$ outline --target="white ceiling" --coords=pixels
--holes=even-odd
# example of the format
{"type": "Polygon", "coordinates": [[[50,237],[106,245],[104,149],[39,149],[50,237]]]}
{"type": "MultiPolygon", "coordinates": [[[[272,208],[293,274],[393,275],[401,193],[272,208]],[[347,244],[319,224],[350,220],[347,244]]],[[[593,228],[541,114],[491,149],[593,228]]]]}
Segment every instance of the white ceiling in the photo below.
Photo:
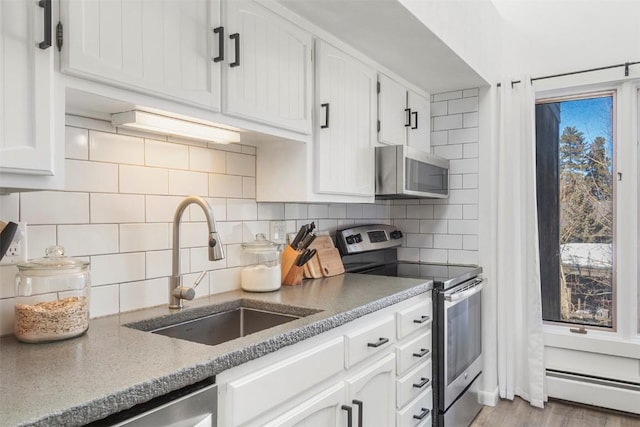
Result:
{"type": "Polygon", "coordinates": [[[409,11],[396,0],[278,0],[281,4],[315,25],[325,30],[410,82],[432,93],[437,93],[487,85],[486,81],[477,73],[409,11]]]}

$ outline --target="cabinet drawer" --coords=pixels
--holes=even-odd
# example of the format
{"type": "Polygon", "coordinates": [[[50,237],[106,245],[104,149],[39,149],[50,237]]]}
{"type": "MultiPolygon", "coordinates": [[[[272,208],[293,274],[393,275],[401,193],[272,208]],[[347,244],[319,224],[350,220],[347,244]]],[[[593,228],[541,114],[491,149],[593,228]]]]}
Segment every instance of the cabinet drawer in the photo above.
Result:
{"type": "Polygon", "coordinates": [[[409,403],[405,408],[397,412],[397,419],[396,427],[413,427],[426,425],[430,425],[432,404],[432,390],[430,387],[429,390],[425,391],[414,400],[409,403]]]}
{"type": "Polygon", "coordinates": [[[432,302],[429,294],[421,296],[421,300],[415,304],[397,312],[396,316],[397,320],[397,333],[398,339],[402,339],[418,329],[431,327],[432,315],[432,302]]]}
{"type": "Polygon", "coordinates": [[[343,370],[344,346],[343,337],[338,337],[328,342],[308,350],[300,354],[259,370],[247,376],[231,382],[227,384],[228,412],[231,416],[231,424],[234,426],[242,424],[292,398],[337,373],[343,370]]]}
{"type": "Polygon", "coordinates": [[[428,361],[419,365],[404,376],[396,381],[396,396],[397,408],[400,409],[406,404],[427,389],[431,388],[432,370],[432,363],[430,359],[428,361]]]}
{"type": "Polygon", "coordinates": [[[432,340],[432,335],[430,330],[403,344],[398,346],[396,350],[397,354],[397,371],[399,375],[402,374],[418,363],[431,358],[432,340]]]}
{"type": "Polygon", "coordinates": [[[394,319],[392,315],[388,315],[377,322],[346,334],[346,345],[345,364],[347,368],[363,360],[369,356],[389,347],[395,342],[394,319]]]}

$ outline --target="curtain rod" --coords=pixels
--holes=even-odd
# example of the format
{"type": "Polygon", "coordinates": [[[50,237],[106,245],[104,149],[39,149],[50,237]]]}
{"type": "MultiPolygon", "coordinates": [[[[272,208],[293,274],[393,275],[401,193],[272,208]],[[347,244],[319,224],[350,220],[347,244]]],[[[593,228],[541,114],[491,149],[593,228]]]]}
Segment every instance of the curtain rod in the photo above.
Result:
{"type": "MultiPolygon", "coordinates": [[[[609,69],[621,67],[625,67],[625,77],[629,77],[629,66],[633,65],[640,64],[640,60],[635,62],[627,62],[620,64],[613,65],[583,70],[551,75],[544,76],[531,78],[531,82],[538,80],[560,77],[578,74],[609,69]]],[[[512,88],[514,84],[521,83],[521,80],[515,80],[511,82],[512,88]]],[[[501,87],[501,83],[497,83],[497,87],[501,87]]]]}

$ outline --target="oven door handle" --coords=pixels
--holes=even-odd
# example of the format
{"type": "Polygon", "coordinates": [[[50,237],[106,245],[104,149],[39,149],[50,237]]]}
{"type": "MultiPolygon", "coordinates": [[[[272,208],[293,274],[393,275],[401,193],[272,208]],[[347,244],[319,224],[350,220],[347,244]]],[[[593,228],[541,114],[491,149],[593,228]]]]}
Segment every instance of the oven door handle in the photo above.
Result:
{"type": "Polygon", "coordinates": [[[447,302],[451,302],[453,303],[470,297],[480,292],[484,287],[485,279],[477,279],[477,282],[472,286],[464,290],[450,294],[445,294],[443,299],[447,302]]]}

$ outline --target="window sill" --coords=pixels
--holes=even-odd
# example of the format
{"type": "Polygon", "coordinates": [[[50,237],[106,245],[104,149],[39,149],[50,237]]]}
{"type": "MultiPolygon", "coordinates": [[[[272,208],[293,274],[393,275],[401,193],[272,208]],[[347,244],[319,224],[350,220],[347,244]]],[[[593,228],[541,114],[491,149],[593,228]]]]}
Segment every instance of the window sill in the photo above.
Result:
{"type": "Polygon", "coordinates": [[[555,347],[559,348],[583,351],[629,358],[640,359],[640,336],[629,338],[623,338],[612,332],[608,332],[588,330],[588,333],[583,335],[570,332],[568,326],[544,325],[543,329],[544,343],[545,347],[555,347]]]}

